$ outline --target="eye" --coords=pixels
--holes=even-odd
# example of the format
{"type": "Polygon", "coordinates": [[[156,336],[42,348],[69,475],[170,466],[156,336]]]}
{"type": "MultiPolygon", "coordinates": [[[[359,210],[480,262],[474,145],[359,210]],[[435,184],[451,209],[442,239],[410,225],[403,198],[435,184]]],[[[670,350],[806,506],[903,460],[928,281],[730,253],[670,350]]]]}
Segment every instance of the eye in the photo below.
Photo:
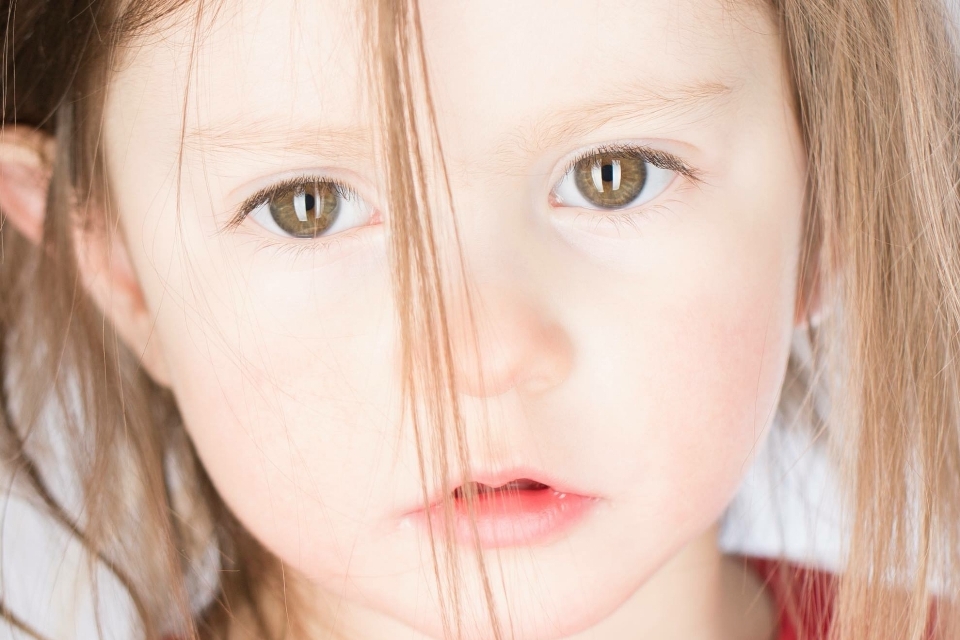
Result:
{"type": "Polygon", "coordinates": [[[352,190],[338,182],[320,178],[295,178],[270,187],[256,194],[241,210],[241,219],[248,216],[267,230],[280,236],[305,239],[331,235],[366,224],[370,220],[372,208],[352,190]]]}
{"type": "Polygon", "coordinates": [[[627,147],[615,149],[598,149],[581,156],[572,163],[558,183],[552,194],[560,206],[575,207],[598,210],[617,210],[641,205],[656,198],[671,184],[678,173],[690,173],[682,161],[669,154],[639,147],[627,147]]]}

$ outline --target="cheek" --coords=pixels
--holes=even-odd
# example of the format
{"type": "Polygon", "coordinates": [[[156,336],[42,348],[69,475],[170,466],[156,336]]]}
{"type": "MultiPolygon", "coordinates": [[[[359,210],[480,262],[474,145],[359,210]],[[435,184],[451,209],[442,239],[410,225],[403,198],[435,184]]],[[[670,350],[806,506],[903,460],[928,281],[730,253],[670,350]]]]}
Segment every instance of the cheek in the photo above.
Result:
{"type": "Polygon", "coordinates": [[[761,217],[744,214],[744,208],[718,202],[710,211],[710,223],[665,222],[648,230],[641,271],[615,277],[609,286],[591,289],[592,302],[577,322],[584,327],[604,326],[604,331],[583,330],[578,352],[585,355],[578,385],[591,400],[579,419],[594,425],[598,446],[590,448],[594,467],[603,468],[616,483],[626,515],[640,528],[654,528],[665,535],[650,545],[665,548],[713,522],[728,504],[776,412],[793,330],[796,267],[800,243],[798,185],[796,201],[782,199],[766,208],[754,204],[746,211],[763,212],[761,217]]]}
{"type": "Polygon", "coordinates": [[[301,567],[327,575],[345,574],[348,557],[336,550],[379,536],[383,513],[391,511],[404,493],[384,491],[382,487],[398,487],[391,466],[399,433],[399,415],[393,363],[395,320],[385,271],[374,249],[319,269],[293,270],[280,258],[257,264],[237,275],[217,266],[234,262],[228,257],[192,264],[194,286],[179,292],[201,291],[203,296],[161,309],[157,327],[170,363],[178,405],[202,462],[224,500],[257,538],[275,553],[301,567]],[[305,546],[302,533],[311,541],[305,546]]]}
{"type": "MultiPolygon", "coordinates": [[[[652,384],[661,401],[646,409],[663,429],[651,436],[664,442],[664,454],[659,461],[651,461],[651,469],[658,469],[663,477],[688,490],[690,495],[703,495],[704,510],[718,514],[725,507],[763,441],[778,407],[794,326],[797,258],[800,241],[796,215],[771,227],[778,233],[763,234],[761,229],[742,235],[742,242],[731,242],[725,250],[705,255],[703,268],[696,276],[678,279],[673,295],[675,301],[664,309],[667,330],[660,335],[653,357],[661,362],[659,379],[652,384]]],[[[683,509],[691,503],[682,500],[677,505],[677,520],[687,516],[683,509]]]]}
{"type": "Polygon", "coordinates": [[[662,336],[652,356],[659,362],[657,378],[649,380],[650,399],[641,410],[648,426],[642,455],[645,464],[638,470],[652,495],[663,501],[668,520],[677,525],[716,517],[732,496],[755,451],[762,445],[770,420],[775,413],[789,349],[793,306],[776,294],[792,292],[792,286],[783,291],[753,288],[746,297],[731,296],[722,301],[705,295],[673,319],[674,331],[662,336]]]}

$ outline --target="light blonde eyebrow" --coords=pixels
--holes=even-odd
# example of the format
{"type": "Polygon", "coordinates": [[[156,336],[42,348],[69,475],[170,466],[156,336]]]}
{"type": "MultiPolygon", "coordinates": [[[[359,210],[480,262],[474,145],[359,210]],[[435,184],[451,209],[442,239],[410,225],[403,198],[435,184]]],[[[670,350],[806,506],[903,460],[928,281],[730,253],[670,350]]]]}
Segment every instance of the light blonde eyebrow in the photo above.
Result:
{"type": "Polygon", "coordinates": [[[372,133],[363,127],[331,127],[313,123],[302,124],[275,120],[242,120],[241,119],[186,129],[184,136],[184,152],[199,152],[207,159],[215,159],[219,156],[233,157],[237,152],[251,152],[281,156],[288,155],[305,155],[360,162],[371,157],[374,151],[372,133]]]}
{"type": "MultiPolygon", "coordinates": [[[[534,121],[523,124],[511,131],[493,150],[494,163],[525,166],[529,156],[551,148],[562,146],[612,122],[649,119],[666,115],[677,118],[709,106],[715,106],[730,96],[734,90],[729,84],[716,81],[704,81],[677,87],[658,89],[644,82],[618,87],[603,99],[562,108],[534,121]]],[[[245,120],[239,118],[201,127],[188,128],[184,135],[184,151],[202,153],[205,160],[229,159],[243,151],[282,156],[292,154],[331,158],[337,161],[360,162],[371,159],[376,153],[371,130],[361,127],[328,127],[315,123],[298,124],[275,119],[245,120]]]]}
{"type": "Polygon", "coordinates": [[[566,107],[531,123],[519,127],[498,146],[496,155],[502,158],[519,153],[535,154],[547,149],[563,146],[615,121],[648,121],[654,118],[681,118],[708,107],[716,107],[734,93],[734,87],[727,83],[716,81],[704,81],[671,88],[656,88],[648,84],[636,83],[619,87],[602,99],[566,107]]]}

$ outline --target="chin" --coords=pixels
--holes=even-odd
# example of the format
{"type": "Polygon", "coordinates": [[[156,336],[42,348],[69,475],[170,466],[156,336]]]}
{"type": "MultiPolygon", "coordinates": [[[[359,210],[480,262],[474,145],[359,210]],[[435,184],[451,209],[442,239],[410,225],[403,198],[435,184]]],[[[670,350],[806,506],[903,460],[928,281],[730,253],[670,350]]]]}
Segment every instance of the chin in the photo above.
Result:
{"type": "MultiPolygon", "coordinates": [[[[495,611],[500,623],[501,637],[513,640],[552,640],[566,638],[587,630],[603,622],[643,587],[657,567],[621,557],[611,562],[598,561],[597,554],[608,560],[611,555],[601,548],[582,553],[579,562],[575,558],[583,547],[571,540],[563,540],[546,548],[514,548],[485,551],[484,558],[495,611]]],[[[419,570],[418,584],[391,585],[372,597],[371,604],[383,613],[428,636],[440,640],[457,638],[456,629],[444,630],[435,580],[428,561],[419,570]],[[397,593],[409,594],[398,600],[397,593]]],[[[495,637],[475,555],[465,548],[459,555],[461,570],[459,615],[453,608],[449,610],[451,620],[461,619],[461,640],[491,640],[495,637]]],[[[454,602],[447,588],[446,602],[454,602]]]]}
{"type": "MultiPolygon", "coordinates": [[[[517,586],[517,593],[513,598],[496,597],[494,606],[500,622],[501,637],[513,640],[558,640],[576,635],[598,625],[608,618],[642,586],[642,584],[608,584],[598,589],[568,589],[545,585],[533,592],[522,585],[517,586]]],[[[486,603],[478,594],[471,592],[461,619],[468,621],[463,628],[462,640],[492,640],[497,637],[493,632],[486,603]]],[[[439,640],[456,636],[445,634],[440,617],[436,616],[431,621],[421,620],[421,631],[439,640]]],[[[492,587],[498,583],[500,576],[498,572],[490,571],[492,587]]]]}

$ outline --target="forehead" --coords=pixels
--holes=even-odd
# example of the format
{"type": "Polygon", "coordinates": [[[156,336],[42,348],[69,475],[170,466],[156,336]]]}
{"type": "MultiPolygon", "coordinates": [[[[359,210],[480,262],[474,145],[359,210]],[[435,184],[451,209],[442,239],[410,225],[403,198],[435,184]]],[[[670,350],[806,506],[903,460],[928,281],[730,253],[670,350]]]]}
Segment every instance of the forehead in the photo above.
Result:
{"type": "MultiPolygon", "coordinates": [[[[421,0],[425,50],[442,131],[457,140],[496,151],[505,145],[534,146],[576,133],[579,116],[593,113],[595,121],[635,114],[668,128],[675,118],[697,116],[693,109],[735,89],[742,97],[776,74],[780,67],[775,29],[766,13],[754,5],[732,4],[727,0],[421,0]]],[[[139,126],[155,136],[167,128],[185,137],[188,153],[194,146],[214,155],[237,152],[255,144],[293,154],[321,155],[334,148],[341,160],[368,155],[373,136],[361,4],[353,0],[228,0],[192,24],[180,14],[131,46],[108,99],[108,108],[126,113],[109,119],[106,126],[130,138],[139,126]]]]}

